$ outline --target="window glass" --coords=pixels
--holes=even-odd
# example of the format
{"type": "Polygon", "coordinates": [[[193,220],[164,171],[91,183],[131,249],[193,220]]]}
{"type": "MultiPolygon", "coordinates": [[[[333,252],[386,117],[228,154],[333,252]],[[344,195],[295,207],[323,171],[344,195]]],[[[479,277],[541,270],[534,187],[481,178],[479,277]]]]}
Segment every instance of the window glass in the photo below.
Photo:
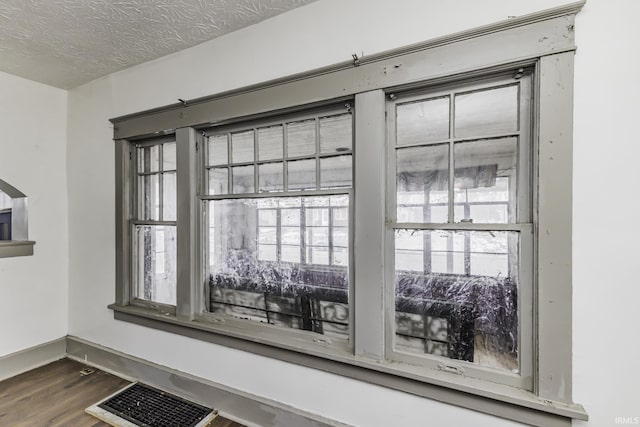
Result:
{"type": "Polygon", "coordinates": [[[449,231],[439,230],[399,230],[395,231],[395,292],[396,310],[395,325],[396,331],[395,348],[400,351],[423,355],[428,354],[469,361],[484,366],[514,372],[518,371],[517,337],[519,333],[517,312],[518,278],[517,264],[508,262],[518,257],[518,236],[516,232],[449,231]]]}
{"type": "Polygon", "coordinates": [[[299,160],[287,162],[288,182],[288,190],[316,190],[316,159],[311,159],[309,160],[299,160]]]}
{"type": "Polygon", "coordinates": [[[404,145],[437,141],[442,141],[449,138],[449,97],[439,98],[406,103],[398,105],[396,110],[397,118],[397,145],[404,145]]]}
{"type": "Polygon", "coordinates": [[[224,165],[229,163],[228,154],[228,138],[226,134],[221,135],[216,135],[209,137],[208,142],[208,158],[207,165],[224,165]]]}
{"type": "Polygon", "coordinates": [[[134,244],[136,251],[136,268],[137,298],[164,304],[175,305],[176,301],[176,226],[162,226],[142,225],[135,227],[134,244]]]}
{"type": "Polygon", "coordinates": [[[137,212],[133,243],[135,256],[134,270],[135,298],[165,304],[176,305],[176,240],[177,200],[176,175],[176,142],[172,141],[161,143],[141,143],[137,149],[137,212]]]}
{"type": "Polygon", "coordinates": [[[462,137],[491,135],[518,131],[518,86],[513,85],[505,87],[460,94],[455,97],[455,137],[462,137]]]}
{"type": "Polygon", "coordinates": [[[254,159],[254,133],[252,130],[238,133],[231,134],[232,156],[232,163],[239,163],[252,162],[254,159]]]}
{"type": "Polygon", "coordinates": [[[259,192],[266,192],[283,191],[284,189],[283,162],[278,162],[276,163],[268,163],[259,165],[259,192]]]}
{"type": "Polygon", "coordinates": [[[351,155],[347,155],[343,156],[331,157],[320,159],[320,172],[321,178],[320,185],[321,189],[348,188],[351,186],[352,180],[352,159],[351,155]]]}
{"type": "MultiPolygon", "coordinates": [[[[416,208],[424,207],[424,200],[432,200],[433,196],[439,204],[446,206],[448,202],[449,172],[449,146],[445,144],[410,148],[404,148],[396,150],[397,162],[396,170],[397,190],[397,212],[398,218],[416,218],[416,208]]],[[[448,221],[448,209],[437,211],[426,211],[436,216],[431,217],[429,222],[443,223],[448,221]]]]}
{"type": "Polygon", "coordinates": [[[426,357],[437,356],[461,360],[504,371],[519,372],[519,341],[518,294],[520,254],[520,231],[505,228],[507,224],[517,224],[518,198],[528,193],[518,181],[522,168],[528,171],[526,148],[519,146],[519,85],[513,84],[508,86],[485,87],[472,91],[453,88],[448,95],[436,98],[426,98],[397,103],[395,157],[397,222],[394,227],[395,263],[395,336],[392,347],[398,352],[426,357]],[[448,134],[451,122],[455,131],[454,135],[448,134]],[[449,99],[454,99],[454,108],[450,108],[449,99]]]}
{"type": "Polygon", "coordinates": [[[479,223],[500,223],[515,222],[515,217],[517,197],[517,138],[498,139],[456,143],[454,147],[455,177],[454,185],[455,191],[454,195],[456,205],[462,208],[455,215],[455,222],[465,221],[479,223]]]}
{"type": "Polygon", "coordinates": [[[315,120],[305,120],[303,121],[287,123],[287,154],[289,158],[294,157],[314,155],[316,152],[316,124],[315,120]]]}
{"type": "Polygon", "coordinates": [[[210,232],[208,245],[214,256],[209,258],[210,312],[285,327],[306,330],[333,336],[347,337],[349,305],[348,290],[348,223],[335,228],[330,210],[337,210],[339,219],[348,208],[348,195],[335,196],[320,196],[208,200],[210,232]]]}
{"type": "Polygon", "coordinates": [[[319,122],[320,132],[320,150],[321,154],[331,154],[342,153],[347,151],[351,151],[353,138],[352,133],[352,125],[351,114],[343,114],[334,116],[320,118],[319,122]]]}
{"type": "Polygon", "coordinates": [[[258,129],[258,152],[259,160],[268,160],[281,159],[283,156],[283,126],[282,125],[267,127],[258,129]]]}

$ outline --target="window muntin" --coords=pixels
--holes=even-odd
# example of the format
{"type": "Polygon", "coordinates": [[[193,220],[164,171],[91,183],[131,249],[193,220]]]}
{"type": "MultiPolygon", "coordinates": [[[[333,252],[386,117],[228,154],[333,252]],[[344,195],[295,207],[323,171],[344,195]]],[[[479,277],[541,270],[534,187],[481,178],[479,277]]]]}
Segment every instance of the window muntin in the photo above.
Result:
{"type": "Polygon", "coordinates": [[[310,331],[339,338],[349,339],[349,215],[352,180],[352,165],[353,127],[351,106],[259,122],[254,125],[238,124],[206,132],[205,179],[203,201],[207,219],[208,235],[206,242],[207,275],[205,308],[208,312],[276,326],[310,331]],[[236,172],[241,168],[246,172],[243,176],[236,172]]]}
{"type": "Polygon", "coordinates": [[[395,268],[393,276],[395,316],[390,321],[395,332],[388,348],[392,358],[417,363],[448,358],[511,374],[528,374],[532,354],[523,354],[521,348],[531,349],[527,342],[531,319],[520,317],[521,305],[533,302],[521,299],[521,294],[530,295],[531,289],[519,293],[521,286],[532,287],[532,277],[520,275],[530,265],[533,251],[531,238],[521,239],[522,230],[531,230],[530,134],[528,113],[531,97],[529,76],[517,79],[496,79],[483,83],[396,97],[388,106],[394,112],[391,151],[396,188],[391,195],[396,221],[392,224],[395,268]]]}
{"type": "Polygon", "coordinates": [[[134,294],[136,299],[161,304],[176,305],[177,267],[176,224],[177,214],[176,171],[176,141],[158,142],[152,141],[136,144],[135,152],[137,160],[135,169],[137,186],[135,194],[136,202],[135,218],[132,224],[134,263],[134,294]]]}

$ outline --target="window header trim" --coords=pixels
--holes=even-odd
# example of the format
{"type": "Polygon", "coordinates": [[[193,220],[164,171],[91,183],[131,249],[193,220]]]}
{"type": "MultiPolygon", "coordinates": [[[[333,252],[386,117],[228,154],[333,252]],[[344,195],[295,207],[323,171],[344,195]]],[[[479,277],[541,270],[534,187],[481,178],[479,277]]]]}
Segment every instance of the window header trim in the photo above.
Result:
{"type": "Polygon", "coordinates": [[[363,92],[447,77],[453,79],[460,73],[575,50],[574,15],[581,10],[585,2],[582,1],[506,20],[404,47],[306,72],[209,96],[110,119],[114,126],[114,140],[146,135],[151,135],[166,129],[175,129],[189,126],[216,125],[233,119],[341,98],[363,92]],[[476,49],[479,38],[490,44],[508,41],[499,49],[488,50],[476,49]],[[465,57],[463,70],[459,60],[461,56],[465,57]],[[408,82],[407,76],[413,77],[408,82]]]}

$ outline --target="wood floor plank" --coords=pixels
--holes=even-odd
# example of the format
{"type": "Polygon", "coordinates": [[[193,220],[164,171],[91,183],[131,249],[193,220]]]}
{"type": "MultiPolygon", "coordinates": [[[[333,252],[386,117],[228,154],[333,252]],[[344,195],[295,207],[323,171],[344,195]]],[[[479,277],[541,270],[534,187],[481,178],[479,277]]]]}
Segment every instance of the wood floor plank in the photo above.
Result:
{"type": "MultiPolygon", "coordinates": [[[[85,413],[86,408],[123,388],[130,382],[96,369],[89,376],[79,373],[87,366],[69,359],[63,359],[0,382],[0,426],[23,427],[43,426],[50,427],[104,427],[109,425],[85,413]]],[[[218,416],[210,427],[242,427],[242,425],[218,416]]]]}

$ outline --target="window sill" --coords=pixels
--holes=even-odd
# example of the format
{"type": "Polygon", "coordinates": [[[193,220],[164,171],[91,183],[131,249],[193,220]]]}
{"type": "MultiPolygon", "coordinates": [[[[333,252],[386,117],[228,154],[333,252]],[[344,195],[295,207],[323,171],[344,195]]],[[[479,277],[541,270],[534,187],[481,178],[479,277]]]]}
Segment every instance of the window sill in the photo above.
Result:
{"type": "Polygon", "coordinates": [[[33,241],[0,241],[0,258],[14,257],[25,256],[29,256],[33,255],[33,247],[36,243],[33,241]]]}
{"type": "Polygon", "coordinates": [[[530,392],[500,384],[474,379],[447,372],[430,370],[398,362],[380,362],[355,356],[339,346],[327,353],[327,347],[320,343],[303,346],[283,344],[267,337],[248,341],[248,334],[232,322],[218,324],[195,320],[184,320],[168,313],[163,313],[142,307],[111,304],[109,308],[114,309],[114,319],[129,322],[273,358],[414,394],[420,396],[532,425],[549,426],[571,426],[571,419],[588,420],[588,415],[580,404],[570,404],[542,399],[530,392]]]}

